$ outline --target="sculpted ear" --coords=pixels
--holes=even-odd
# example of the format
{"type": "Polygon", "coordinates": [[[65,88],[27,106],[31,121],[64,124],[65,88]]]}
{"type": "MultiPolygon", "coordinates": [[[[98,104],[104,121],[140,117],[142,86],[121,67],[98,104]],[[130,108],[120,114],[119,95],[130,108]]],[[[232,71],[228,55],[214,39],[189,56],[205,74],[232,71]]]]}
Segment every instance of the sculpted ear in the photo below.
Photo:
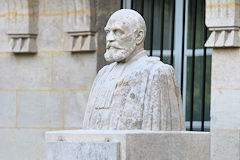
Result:
{"type": "Polygon", "coordinates": [[[144,36],[144,31],[143,30],[139,30],[136,36],[136,41],[137,45],[141,44],[143,42],[145,35],[144,36]]]}

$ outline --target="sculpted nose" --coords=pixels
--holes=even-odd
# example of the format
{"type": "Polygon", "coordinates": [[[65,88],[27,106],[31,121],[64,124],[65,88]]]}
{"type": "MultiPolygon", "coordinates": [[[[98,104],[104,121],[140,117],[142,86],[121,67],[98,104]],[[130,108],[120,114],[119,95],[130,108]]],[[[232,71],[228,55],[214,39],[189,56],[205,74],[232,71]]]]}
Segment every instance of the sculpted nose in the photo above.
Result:
{"type": "Polygon", "coordinates": [[[107,41],[111,41],[110,42],[115,40],[115,37],[112,31],[111,31],[107,34],[106,39],[107,41]]]}

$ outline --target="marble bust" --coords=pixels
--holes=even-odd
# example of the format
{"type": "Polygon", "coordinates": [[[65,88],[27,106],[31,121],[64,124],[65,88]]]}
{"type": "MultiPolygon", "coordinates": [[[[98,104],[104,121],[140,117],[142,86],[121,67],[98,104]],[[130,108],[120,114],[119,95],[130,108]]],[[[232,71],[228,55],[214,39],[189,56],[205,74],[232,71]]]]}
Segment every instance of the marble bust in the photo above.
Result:
{"type": "Polygon", "coordinates": [[[178,83],[174,69],[169,65],[163,63],[156,57],[148,57],[144,48],[144,41],[146,33],[146,26],[143,17],[135,11],[130,9],[122,9],[115,12],[109,19],[105,28],[106,34],[106,52],[104,56],[106,60],[113,63],[102,68],[97,75],[93,84],[89,97],[84,119],[83,126],[84,129],[97,129],[101,130],[105,129],[120,130],[134,130],[138,129],[143,130],[185,130],[183,114],[182,103],[178,83]]]}

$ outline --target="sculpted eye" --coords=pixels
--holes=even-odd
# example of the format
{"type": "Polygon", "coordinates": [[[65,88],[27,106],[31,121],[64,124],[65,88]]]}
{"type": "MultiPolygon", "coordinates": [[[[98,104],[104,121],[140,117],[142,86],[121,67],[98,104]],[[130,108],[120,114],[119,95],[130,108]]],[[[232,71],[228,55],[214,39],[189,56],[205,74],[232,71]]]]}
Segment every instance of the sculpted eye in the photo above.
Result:
{"type": "Polygon", "coordinates": [[[118,29],[114,29],[116,30],[113,30],[114,34],[117,36],[121,36],[124,32],[118,29]]]}
{"type": "Polygon", "coordinates": [[[109,30],[105,30],[105,31],[107,35],[110,31],[109,30]]]}

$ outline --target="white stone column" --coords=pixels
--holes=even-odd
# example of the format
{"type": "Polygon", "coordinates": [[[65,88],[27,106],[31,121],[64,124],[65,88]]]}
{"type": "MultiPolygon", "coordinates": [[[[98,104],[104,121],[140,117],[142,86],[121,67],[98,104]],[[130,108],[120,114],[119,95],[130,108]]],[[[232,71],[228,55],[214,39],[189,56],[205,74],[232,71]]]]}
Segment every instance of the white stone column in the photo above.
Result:
{"type": "Polygon", "coordinates": [[[240,142],[239,138],[240,122],[240,52],[239,48],[240,44],[239,38],[240,34],[239,32],[240,26],[240,0],[207,0],[206,7],[206,25],[212,32],[206,43],[206,47],[213,47],[212,60],[211,106],[211,160],[240,160],[240,142]]]}

